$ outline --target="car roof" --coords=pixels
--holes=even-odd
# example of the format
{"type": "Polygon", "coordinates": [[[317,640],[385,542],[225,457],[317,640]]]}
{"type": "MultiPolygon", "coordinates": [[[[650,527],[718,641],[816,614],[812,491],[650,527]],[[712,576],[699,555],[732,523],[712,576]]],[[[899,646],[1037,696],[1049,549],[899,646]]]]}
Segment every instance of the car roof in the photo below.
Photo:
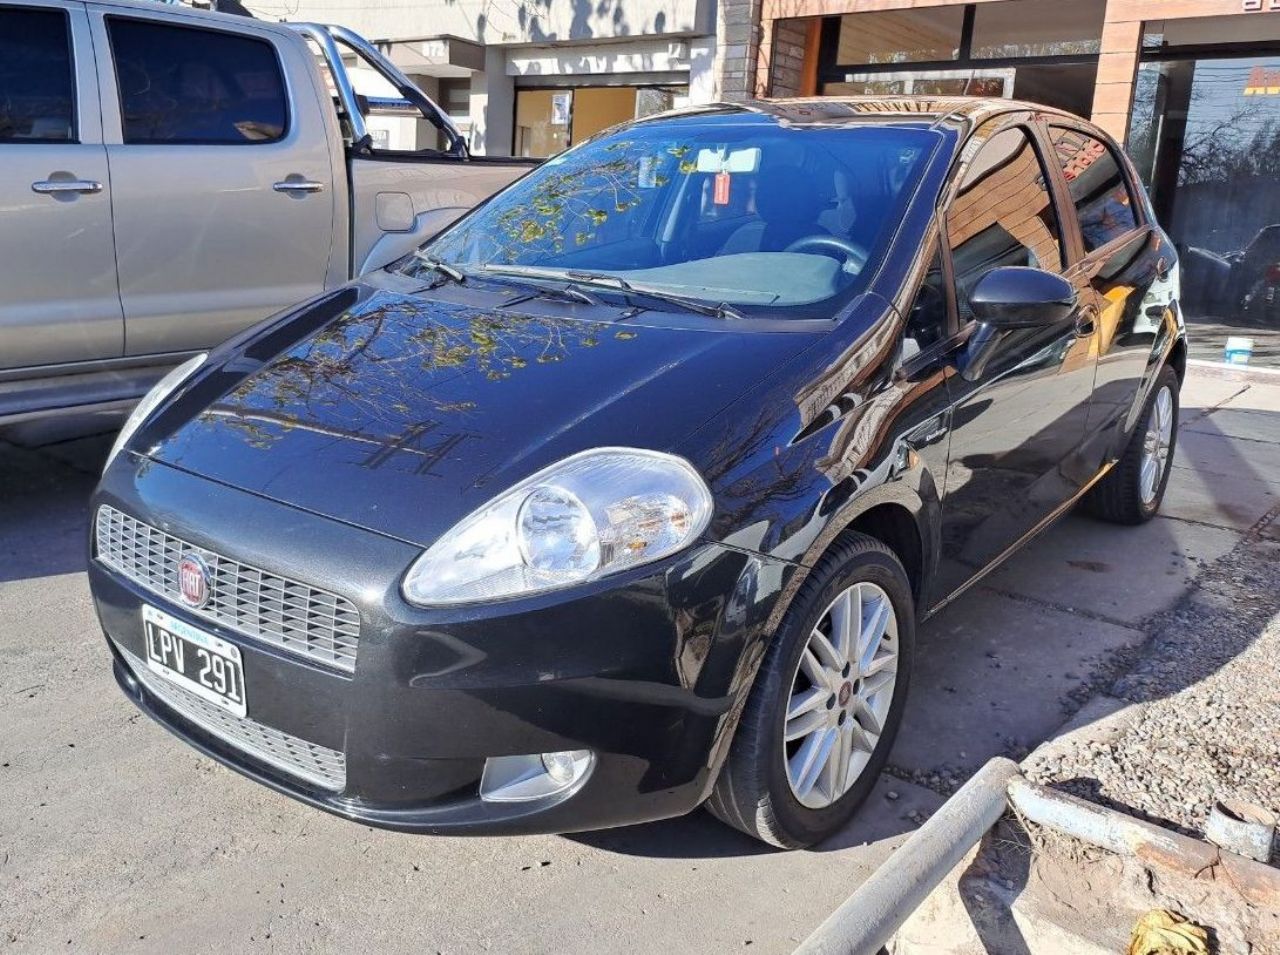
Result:
{"type": "Polygon", "coordinates": [[[130,12],[144,12],[152,16],[166,16],[176,21],[195,22],[205,21],[240,26],[251,25],[284,35],[292,34],[284,23],[230,12],[223,12],[191,6],[184,3],[167,3],[156,0],[89,0],[90,5],[102,8],[109,8],[125,16],[130,12]]]}
{"type": "Polygon", "coordinates": [[[1004,98],[967,96],[905,96],[827,96],[748,100],[743,102],[694,105],[656,115],[650,118],[735,113],[754,114],[763,122],[771,121],[791,126],[817,126],[884,125],[919,128],[940,128],[949,127],[971,130],[985,120],[1002,114],[1030,112],[1054,116],[1096,130],[1095,126],[1079,116],[1044,105],[1004,98]]]}

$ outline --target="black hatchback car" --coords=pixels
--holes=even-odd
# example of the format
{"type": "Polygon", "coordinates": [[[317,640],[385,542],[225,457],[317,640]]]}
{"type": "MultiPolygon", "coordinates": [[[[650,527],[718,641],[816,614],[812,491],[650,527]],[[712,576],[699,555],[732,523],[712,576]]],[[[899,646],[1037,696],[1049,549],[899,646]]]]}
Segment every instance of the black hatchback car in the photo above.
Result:
{"type": "Polygon", "coordinates": [[[1141,523],[1159,508],[1172,455],[1185,350],[1175,253],[1116,143],[1079,118],[1005,100],[821,100],[700,107],[619,126],[547,162],[395,266],[302,305],[172,372],[129,419],[93,499],[91,585],[121,687],[143,710],[204,753],[277,790],[353,820],[415,832],[524,832],[593,829],[682,814],[706,802],[719,818],[770,843],[794,848],[826,838],[849,818],[884,764],[905,706],[917,625],[1079,501],[1114,523],[1141,523]]]}

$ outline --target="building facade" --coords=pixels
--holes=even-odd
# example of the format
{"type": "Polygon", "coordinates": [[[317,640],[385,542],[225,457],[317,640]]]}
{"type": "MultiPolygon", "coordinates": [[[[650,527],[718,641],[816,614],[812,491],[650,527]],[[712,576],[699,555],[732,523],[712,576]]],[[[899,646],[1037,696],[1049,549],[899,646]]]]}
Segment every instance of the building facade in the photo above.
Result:
{"type": "MultiPolygon", "coordinates": [[[[350,27],[375,43],[452,117],[477,154],[546,157],[613,123],[688,103],[714,101],[720,94],[720,63],[716,60],[716,0],[424,0],[409,4],[396,0],[250,0],[244,5],[256,18],[332,23],[350,27]]],[[[379,130],[383,135],[432,137],[430,129],[398,130],[392,122],[379,130]]]]}
{"type": "Polygon", "coordinates": [[[1273,340],[1280,340],[1280,0],[722,0],[728,16],[734,7],[758,20],[737,89],[725,88],[726,98],[749,95],[970,94],[1013,97],[1054,106],[1092,118],[1125,145],[1147,186],[1159,216],[1181,250],[1185,304],[1192,319],[1214,329],[1203,338],[1220,343],[1231,335],[1252,335],[1264,329],[1273,340]]]}

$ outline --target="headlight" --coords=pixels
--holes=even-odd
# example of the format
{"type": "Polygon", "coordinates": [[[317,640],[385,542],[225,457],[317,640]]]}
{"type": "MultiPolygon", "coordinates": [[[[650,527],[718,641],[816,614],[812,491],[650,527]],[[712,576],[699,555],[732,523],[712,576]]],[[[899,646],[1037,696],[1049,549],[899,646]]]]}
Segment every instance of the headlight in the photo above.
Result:
{"type": "Polygon", "coordinates": [[[711,494],[698,472],[683,459],[663,453],[635,449],[603,448],[576,454],[532,476],[467,517],[428,549],[410,568],[401,587],[406,601],[421,606],[467,603],[549,591],[584,582],[666,557],[688,545],[705,529],[712,512],[711,494]]]}
{"type": "Polygon", "coordinates": [[[104,470],[127,444],[139,427],[160,404],[184,381],[194,373],[207,358],[207,353],[202,353],[191,358],[166,374],[142,399],[133,410],[125,422],[107,457],[104,470]]]}

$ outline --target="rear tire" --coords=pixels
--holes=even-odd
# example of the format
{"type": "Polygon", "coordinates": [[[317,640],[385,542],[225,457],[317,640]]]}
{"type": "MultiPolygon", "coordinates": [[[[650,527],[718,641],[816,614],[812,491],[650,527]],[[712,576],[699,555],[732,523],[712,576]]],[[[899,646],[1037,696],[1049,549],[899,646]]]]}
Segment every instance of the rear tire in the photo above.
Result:
{"type": "Polygon", "coordinates": [[[1084,498],[1085,509],[1095,517],[1117,524],[1136,525],[1150,520],[1159,510],[1169,478],[1176,444],[1179,413],[1179,380],[1173,367],[1165,366],[1161,371],[1125,450],[1117,464],[1084,498]]]}
{"type": "Polygon", "coordinates": [[[766,652],[707,808],[720,820],[775,847],[796,848],[812,845],[838,832],[867,797],[887,759],[900,722],[907,692],[915,639],[915,608],[909,579],[896,555],[880,541],[852,532],[839,540],[806,578],[766,652]]]}

